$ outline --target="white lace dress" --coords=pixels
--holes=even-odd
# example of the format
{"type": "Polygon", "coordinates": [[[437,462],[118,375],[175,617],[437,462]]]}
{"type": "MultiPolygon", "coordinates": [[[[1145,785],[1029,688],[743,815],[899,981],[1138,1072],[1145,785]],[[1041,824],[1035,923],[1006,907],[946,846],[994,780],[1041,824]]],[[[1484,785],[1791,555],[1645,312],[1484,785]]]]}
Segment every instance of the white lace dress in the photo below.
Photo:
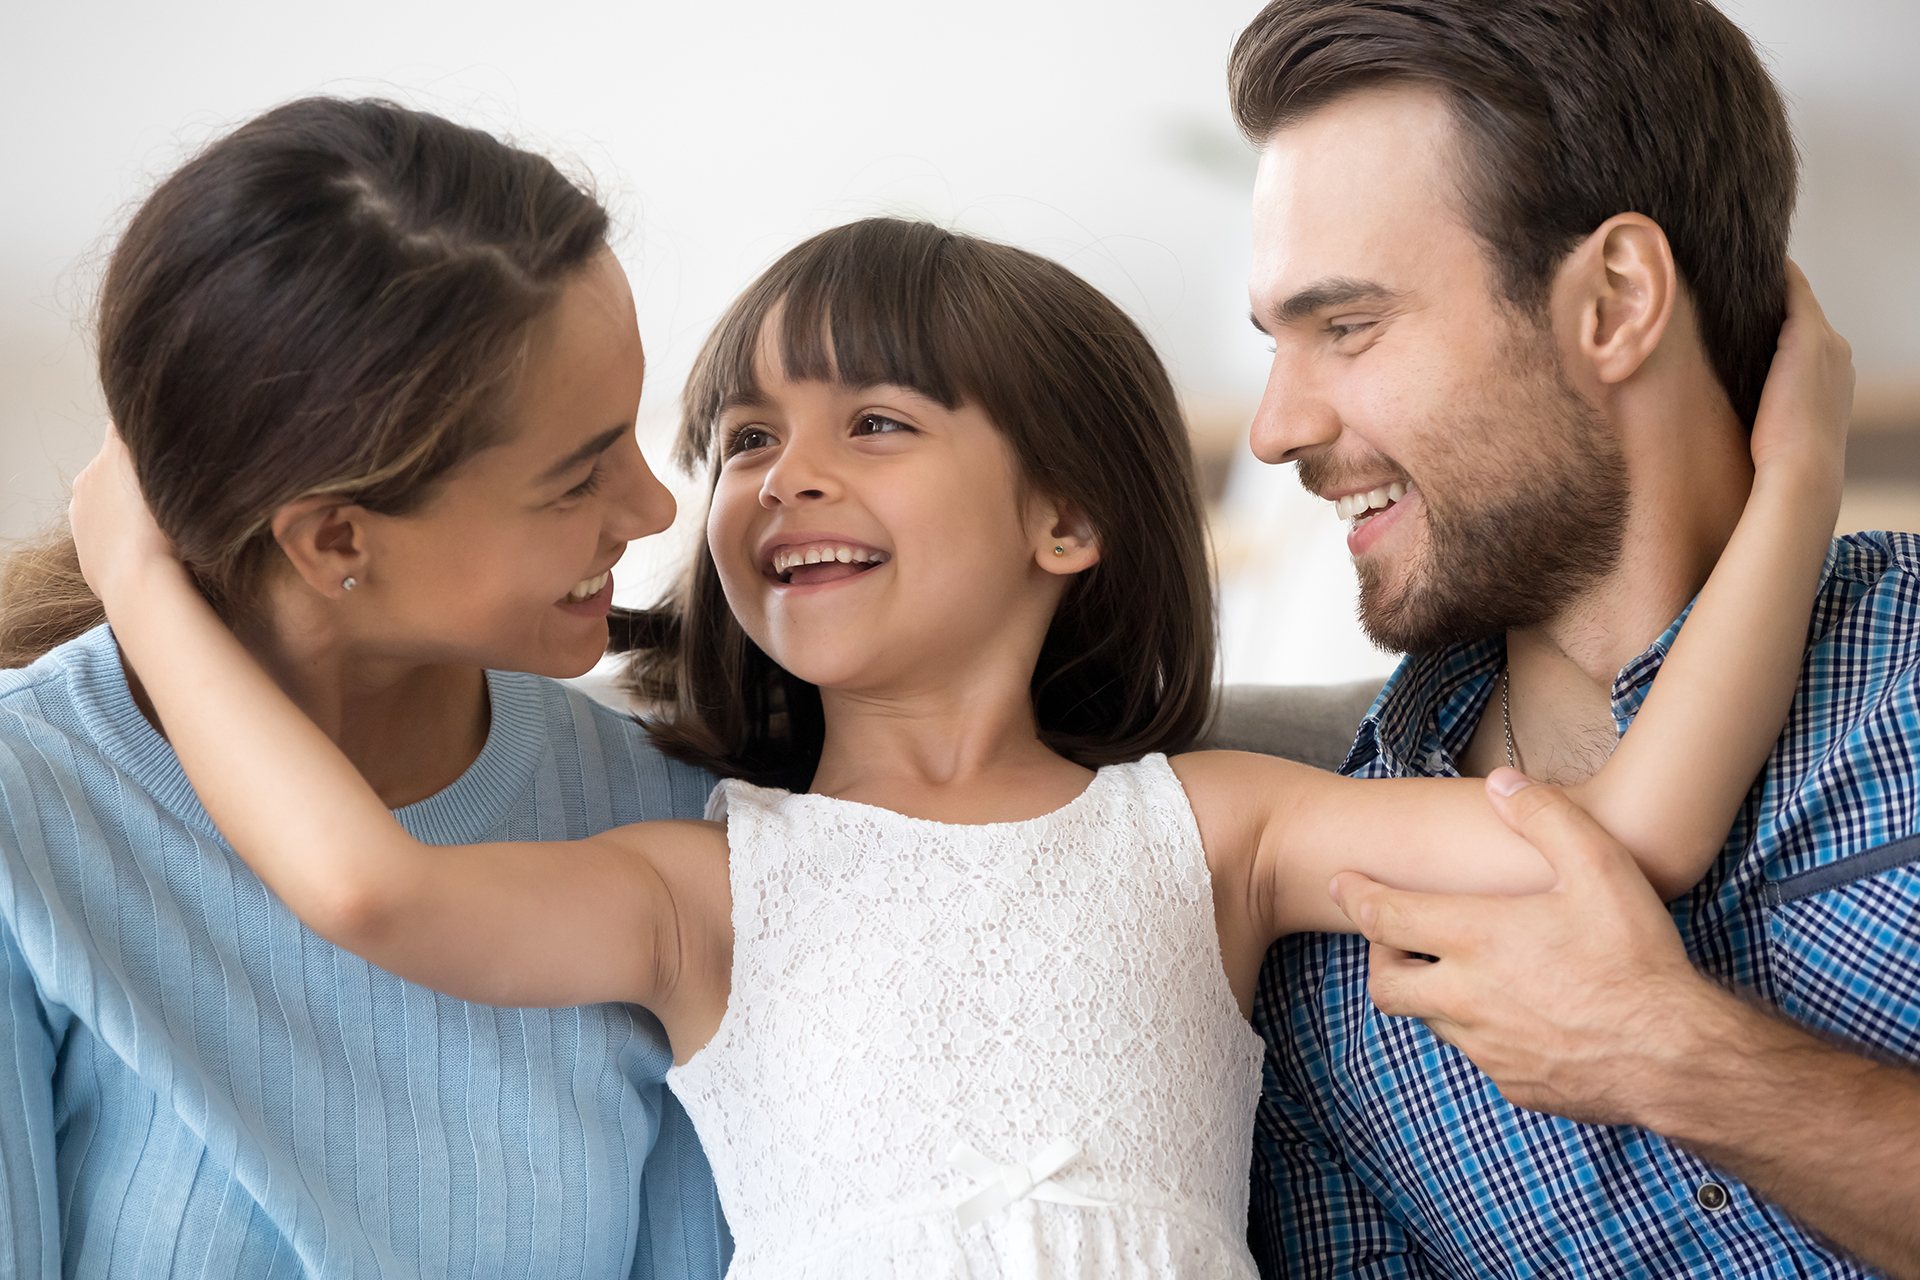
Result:
{"type": "Polygon", "coordinates": [[[1162,755],[1103,770],[1077,800],[1038,820],[977,826],[945,825],[837,799],[724,783],[735,937],[731,998],[714,1040],[669,1077],[709,1155],[737,1246],[730,1279],[893,1277],[1254,1277],[1245,1235],[1253,1115],[1260,1087],[1261,1043],[1237,1011],[1222,970],[1208,870],[1187,796],[1162,755]]]}

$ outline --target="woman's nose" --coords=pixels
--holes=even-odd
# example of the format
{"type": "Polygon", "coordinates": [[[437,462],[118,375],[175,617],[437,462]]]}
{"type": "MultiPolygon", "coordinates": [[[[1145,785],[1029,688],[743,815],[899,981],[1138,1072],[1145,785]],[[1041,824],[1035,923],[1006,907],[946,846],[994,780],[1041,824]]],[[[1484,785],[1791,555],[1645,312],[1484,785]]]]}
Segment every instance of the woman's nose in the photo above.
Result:
{"type": "Polygon", "coordinates": [[[606,520],[608,540],[626,542],[662,532],[672,525],[678,508],[674,497],[649,466],[634,438],[609,451],[606,464],[616,470],[613,500],[608,503],[606,520]]]}

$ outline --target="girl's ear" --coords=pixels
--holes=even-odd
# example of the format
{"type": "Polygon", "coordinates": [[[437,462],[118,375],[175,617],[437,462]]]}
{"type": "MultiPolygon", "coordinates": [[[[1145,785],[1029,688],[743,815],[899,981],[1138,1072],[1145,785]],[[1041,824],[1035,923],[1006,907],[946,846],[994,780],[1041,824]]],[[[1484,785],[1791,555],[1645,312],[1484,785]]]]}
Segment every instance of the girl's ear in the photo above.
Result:
{"type": "Polygon", "coordinates": [[[1039,498],[1034,501],[1032,526],[1036,533],[1035,558],[1041,570],[1064,576],[1076,574],[1092,567],[1100,561],[1098,541],[1090,522],[1078,505],[1067,499],[1039,498]]]}
{"type": "Polygon", "coordinates": [[[275,512],[270,524],[271,532],[297,574],[318,594],[329,599],[341,599],[370,577],[368,510],[344,501],[337,495],[316,495],[285,505],[275,512]]]}

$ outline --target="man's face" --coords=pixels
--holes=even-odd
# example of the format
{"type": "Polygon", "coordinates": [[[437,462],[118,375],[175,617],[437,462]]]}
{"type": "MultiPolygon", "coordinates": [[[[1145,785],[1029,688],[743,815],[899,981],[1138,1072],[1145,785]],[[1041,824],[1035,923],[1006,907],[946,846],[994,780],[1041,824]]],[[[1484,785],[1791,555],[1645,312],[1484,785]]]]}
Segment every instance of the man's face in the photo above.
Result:
{"type": "Polygon", "coordinates": [[[1301,482],[1353,523],[1347,540],[1361,583],[1361,622],[1376,644],[1416,652],[1548,620],[1615,567],[1627,510],[1626,469],[1613,432],[1567,382],[1553,333],[1503,300],[1479,239],[1469,228],[1456,180],[1461,165],[1450,111],[1441,97],[1422,88],[1384,87],[1352,93],[1273,135],[1263,152],[1254,200],[1253,319],[1275,342],[1275,358],[1251,434],[1254,453],[1268,463],[1299,461],[1301,482]]]}

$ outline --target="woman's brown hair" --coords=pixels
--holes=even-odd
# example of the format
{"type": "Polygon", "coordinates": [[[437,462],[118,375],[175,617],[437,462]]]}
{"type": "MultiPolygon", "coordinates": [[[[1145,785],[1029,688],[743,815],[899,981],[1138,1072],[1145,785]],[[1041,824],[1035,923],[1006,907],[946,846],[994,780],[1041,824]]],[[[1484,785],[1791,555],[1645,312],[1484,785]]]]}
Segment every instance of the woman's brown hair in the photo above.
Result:
{"type": "MultiPolygon", "coordinates": [[[[785,254],[734,303],[708,338],[685,389],[678,461],[719,475],[715,425],[725,404],[758,393],[754,365],[762,328],[777,312],[780,359],[789,378],[907,387],[949,408],[975,404],[1008,439],[1027,484],[1083,510],[1099,538],[1100,563],[1075,578],[1060,602],[1030,684],[1042,741],[1089,768],[1189,747],[1211,714],[1215,639],[1211,582],[1189,440],[1166,371],[1144,335],[1117,306],[1064,267],[1030,253],[912,221],[873,218],[821,233],[785,254]]],[[[663,708],[651,734],[663,751],[730,776],[802,791],[810,784],[825,735],[819,690],[783,670],[747,637],[726,605],[713,558],[704,541],[674,598],[658,612],[621,618],[615,643],[636,649],[626,678],[632,693],[663,708]]]]}
{"type": "MultiPolygon", "coordinates": [[[[312,98],[273,109],[216,141],[163,182],[138,210],[112,254],[99,300],[98,353],[104,395],[158,521],[214,606],[231,620],[255,600],[264,575],[280,554],[268,525],[277,508],[305,496],[329,492],[383,514],[403,514],[423,503],[449,469],[500,438],[503,406],[528,326],[551,306],[569,277],[604,247],[608,218],[601,206],[545,159],[436,116],[381,102],[312,98]]],[[[100,622],[103,613],[80,577],[70,538],[62,531],[16,552],[0,572],[0,666],[22,666],[100,622]]]]}

